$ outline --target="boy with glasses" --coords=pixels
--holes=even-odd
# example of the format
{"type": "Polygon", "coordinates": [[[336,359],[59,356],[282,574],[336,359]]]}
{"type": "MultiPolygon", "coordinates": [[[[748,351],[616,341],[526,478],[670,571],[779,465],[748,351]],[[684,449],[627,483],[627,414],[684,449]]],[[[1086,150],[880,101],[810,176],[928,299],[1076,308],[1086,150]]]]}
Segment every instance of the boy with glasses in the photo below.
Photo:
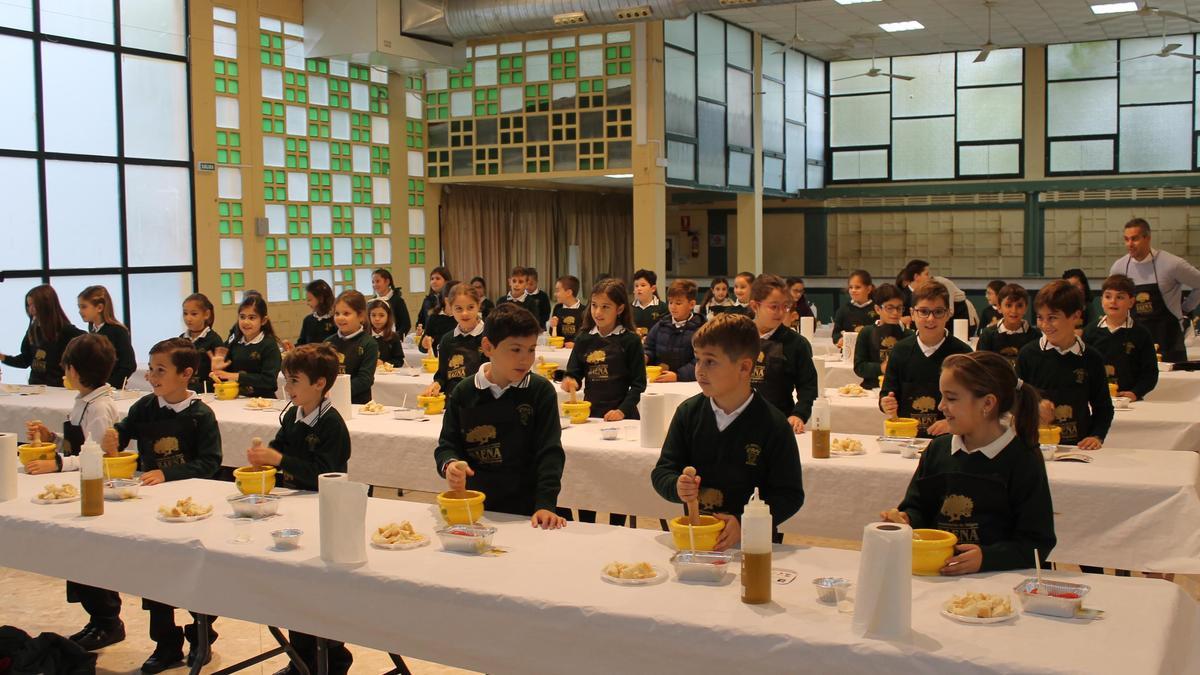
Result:
{"type": "Polygon", "coordinates": [[[886,283],[879,286],[873,294],[874,309],[880,318],[872,325],[868,325],[858,332],[854,355],[854,373],[863,378],[861,386],[866,389],[877,389],[880,385],[880,378],[886,370],[890,353],[899,341],[914,334],[901,324],[904,308],[904,295],[895,285],[886,283]]]}

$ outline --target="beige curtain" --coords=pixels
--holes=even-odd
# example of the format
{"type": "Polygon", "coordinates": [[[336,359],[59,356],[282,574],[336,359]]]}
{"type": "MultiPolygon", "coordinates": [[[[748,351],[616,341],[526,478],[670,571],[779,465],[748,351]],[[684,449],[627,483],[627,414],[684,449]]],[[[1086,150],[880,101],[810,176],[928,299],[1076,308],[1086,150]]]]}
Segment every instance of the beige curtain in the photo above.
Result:
{"type": "Polygon", "coordinates": [[[447,187],[443,197],[442,242],[446,264],[456,279],[466,280],[477,274],[487,279],[489,295],[495,298],[506,293],[508,272],[515,266],[533,266],[539,270],[540,287],[552,294],[554,279],[568,272],[569,246],[579,246],[579,274],[583,288],[588,289],[597,274],[604,272],[624,279],[632,275],[632,201],[628,194],[611,194],[510,189],[455,185],[447,187]]]}

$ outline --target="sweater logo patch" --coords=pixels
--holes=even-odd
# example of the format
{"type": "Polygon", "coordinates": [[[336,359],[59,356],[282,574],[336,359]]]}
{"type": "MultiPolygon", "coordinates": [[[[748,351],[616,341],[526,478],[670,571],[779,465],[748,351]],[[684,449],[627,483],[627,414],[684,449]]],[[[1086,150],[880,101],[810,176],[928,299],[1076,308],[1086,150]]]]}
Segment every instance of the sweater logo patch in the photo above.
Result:
{"type": "Polygon", "coordinates": [[[1135,345],[1131,342],[1124,342],[1124,348],[1126,355],[1130,354],[1135,350],[1135,345]]]}
{"type": "Polygon", "coordinates": [[[1019,352],[1018,348],[1010,346],[1002,348],[999,353],[1005,357],[1014,358],[1018,356],[1019,352]]]}
{"type": "Polygon", "coordinates": [[[591,365],[601,364],[605,362],[605,352],[602,350],[594,350],[586,355],[586,362],[591,365]]]}
{"type": "Polygon", "coordinates": [[[752,383],[761,384],[765,378],[765,361],[766,357],[764,352],[760,350],[754,367],[752,371],[751,379],[752,383]]]}
{"type": "Polygon", "coordinates": [[[448,362],[448,368],[458,368],[463,366],[464,360],[463,356],[460,354],[456,354],[451,356],[448,362]]]}
{"type": "Polygon", "coordinates": [[[517,406],[517,410],[520,420],[521,426],[528,426],[532,418],[534,410],[531,404],[524,403],[517,406]]]}
{"type": "Polygon", "coordinates": [[[503,459],[500,445],[496,443],[491,444],[469,449],[466,454],[478,464],[484,464],[497,465],[503,463],[503,459]]]}
{"type": "Polygon", "coordinates": [[[898,340],[893,336],[889,336],[882,339],[880,344],[881,350],[885,350],[890,351],[894,347],[898,340]]]}
{"type": "Polygon", "coordinates": [[[483,425],[472,428],[466,435],[466,442],[474,444],[482,444],[492,442],[497,436],[497,431],[495,427],[491,425],[483,425]]]}
{"type": "Polygon", "coordinates": [[[915,412],[928,414],[933,412],[936,410],[937,404],[935,400],[932,396],[920,396],[913,400],[912,408],[915,412]]]}
{"type": "Polygon", "coordinates": [[[1078,439],[1078,428],[1072,405],[1062,404],[1056,406],[1054,410],[1055,423],[1061,428],[1061,435],[1063,439],[1078,439]]]}
{"type": "Polygon", "coordinates": [[[305,442],[310,451],[316,452],[317,447],[320,443],[320,439],[317,434],[313,433],[314,434],[308,434],[305,438],[305,442]]]}
{"type": "Polygon", "coordinates": [[[762,449],[758,444],[750,444],[745,447],[746,459],[745,465],[750,466],[757,466],[758,459],[761,453],[762,449]]]}
{"type": "Polygon", "coordinates": [[[1074,369],[1073,373],[1077,384],[1083,384],[1086,380],[1087,373],[1084,368],[1074,369]]]}
{"type": "Polygon", "coordinates": [[[44,371],[46,368],[46,351],[43,349],[38,349],[34,352],[33,361],[31,365],[33,370],[40,371],[44,371]]]}
{"type": "Polygon", "coordinates": [[[1140,316],[1147,316],[1154,314],[1154,308],[1149,292],[1138,292],[1135,297],[1135,313],[1140,316]]]}
{"type": "Polygon", "coordinates": [[[1106,376],[1112,378],[1116,376],[1115,366],[1106,364],[1105,366],[1106,376]]]}
{"type": "Polygon", "coordinates": [[[563,321],[564,325],[570,326],[574,326],[576,322],[576,317],[572,315],[567,316],[563,317],[563,321]]]}
{"type": "Polygon", "coordinates": [[[724,496],[721,490],[713,488],[706,488],[702,487],[699,492],[698,499],[701,510],[707,511],[711,512],[724,506],[724,496]]]}
{"type": "Polygon", "coordinates": [[[973,513],[974,504],[972,499],[963,495],[951,494],[946,497],[940,510],[940,514],[947,517],[950,522],[957,522],[965,518],[971,517],[973,513]]]}
{"type": "Polygon", "coordinates": [[[155,454],[161,457],[179,452],[180,447],[178,439],[174,437],[164,437],[157,440],[153,445],[153,450],[155,454]]]}

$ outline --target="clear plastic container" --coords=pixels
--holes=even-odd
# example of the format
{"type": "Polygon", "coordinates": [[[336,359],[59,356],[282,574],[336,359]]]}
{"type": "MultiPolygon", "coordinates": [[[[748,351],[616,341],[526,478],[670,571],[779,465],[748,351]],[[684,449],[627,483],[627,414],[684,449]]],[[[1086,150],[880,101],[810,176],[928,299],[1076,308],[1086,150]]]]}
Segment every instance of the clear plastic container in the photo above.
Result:
{"type": "Polygon", "coordinates": [[[1039,587],[1037,579],[1032,577],[1026,579],[1013,588],[1017,595],[1025,612],[1073,619],[1082,608],[1083,599],[1090,590],[1090,586],[1059,581],[1043,579],[1039,587]]]}
{"type": "Polygon", "coordinates": [[[275,495],[250,494],[231,496],[228,501],[233,510],[236,517],[257,519],[266,518],[274,515],[278,512],[280,497],[275,495]]]}
{"type": "Polygon", "coordinates": [[[133,479],[112,479],[104,482],[104,499],[110,501],[123,501],[137,498],[140,487],[140,481],[133,479]]]}
{"type": "Polygon", "coordinates": [[[497,528],[476,524],[478,525],[453,525],[440,529],[436,533],[444,549],[448,551],[478,554],[484,554],[492,548],[492,540],[497,528]]]}
{"type": "Polygon", "coordinates": [[[730,563],[734,560],[731,552],[699,551],[679,551],[673,555],[670,560],[679,581],[713,583],[720,582],[730,570],[730,563]]]}

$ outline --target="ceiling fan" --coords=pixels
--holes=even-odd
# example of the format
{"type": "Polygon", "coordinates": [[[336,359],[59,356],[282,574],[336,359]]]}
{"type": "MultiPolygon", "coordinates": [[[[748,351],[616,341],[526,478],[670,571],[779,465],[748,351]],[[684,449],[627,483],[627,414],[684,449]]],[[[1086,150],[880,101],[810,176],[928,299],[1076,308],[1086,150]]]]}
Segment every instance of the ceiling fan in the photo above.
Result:
{"type": "MultiPolygon", "coordinates": [[[[829,47],[840,47],[841,45],[837,43],[822,42],[805,38],[800,34],[799,13],[799,4],[794,4],[794,28],[793,35],[785,42],[776,49],[771,52],[772,55],[784,54],[790,50],[801,51],[806,51],[811,50],[811,45],[819,45],[829,47]]],[[[843,50],[839,49],[834,51],[836,56],[844,56],[843,50]]],[[[831,56],[829,60],[836,60],[831,56]]]]}
{"type": "Polygon", "coordinates": [[[980,52],[973,61],[975,63],[982,63],[986,61],[993,50],[1007,48],[993,43],[992,38],[992,10],[996,3],[992,0],[984,0],[983,4],[987,10],[987,39],[985,43],[981,45],[974,45],[947,43],[949,46],[966,49],[976,49],[980,52]]]}
{"type": "Polygon", "coordinates": [[[1182,48],[1182,44],[1176,43],[1167,44],[1165,18],[1163,22],[1162,47],[1159,51],[1118,60],[1117,63],[1125,62],[1150,57],[1154,57],[1165,58],[1170,56],[1174,56],[1194,60],[1200,60],[1200,56],[1184,53],[1179,53],[1175,50],[1182,48]]]}
{"type": "Polygon", "coordinates": [[[884,77],[906,81],[910,81],[915,79],[915,77],[885,72],[874,64],[876,57],[874,45],[874,37],[870,38],[871,46],[871,67],[865,72],[853,75],[836,78],[832,81],[839,81],[862,77],[884,77]]]}
{"type": "Polygon", "coordinates": [[[1179,19],[1194,22],[1200,23],[1200,20],[1181,13],[1150,6],[1145,1],[1137,10],[1131,12],[1126,12],[1114,14],[1106,17],[1086,22],[1085,25],[1096,25],[1115,20],[1132,16],[1139,16],[1143,18],[1154,17],[1179,19]]]}

